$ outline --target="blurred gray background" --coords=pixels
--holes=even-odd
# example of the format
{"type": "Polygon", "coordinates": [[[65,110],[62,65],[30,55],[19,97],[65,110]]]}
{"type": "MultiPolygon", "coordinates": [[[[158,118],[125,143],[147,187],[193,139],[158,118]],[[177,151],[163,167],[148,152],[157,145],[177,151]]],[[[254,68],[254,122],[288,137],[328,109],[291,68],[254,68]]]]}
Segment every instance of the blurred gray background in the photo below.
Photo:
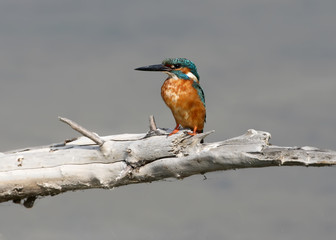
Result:
{"type": "MultiPolygon", "coordinates": [[[[216,130],[206,141],[217,141],[240,135],[250,128],[271,132],[273,144],[284,146],[312,146],[335,149],[336,33],[336,0],[209,0],[205,1],[195,0],[112,0],[81,1],[55,0],[1,0],[0,5],[0,107],[1,111],[0,132],[0,151],[55,143],[79,135],[58,120],[57,116],[67,117],[102,135],[125,133],[142,133],[148,131],[148,116],[154,113],[159,127],[175,127],[173,117],[161,99],[160,88],[166,76],[161,73],[136,72],[134,68],[150,64],[156,64],[168,57],[185,57],[194,61],[198,68],[207,103],[207,122],[205,130],[216,130]]],[[[56,239],[147,239],[247,239],[251,240],[276,239],[336,239],[336,172],[334,168],[281,167],[208,173],[205,182],[200,174],[183,180],[170,180],[148,184],[133,185],[111,190],[92,190],[68,193],[38,200],[32,210],[10,203],[0,203],[0,240],[19,239],[56,239]]]]}

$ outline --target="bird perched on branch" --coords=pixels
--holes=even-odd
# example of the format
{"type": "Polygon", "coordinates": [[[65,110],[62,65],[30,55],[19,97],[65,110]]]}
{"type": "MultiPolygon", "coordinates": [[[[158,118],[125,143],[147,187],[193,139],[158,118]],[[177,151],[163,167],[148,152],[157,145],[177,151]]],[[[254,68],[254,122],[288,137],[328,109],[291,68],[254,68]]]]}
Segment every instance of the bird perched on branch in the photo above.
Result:
{"type": "Polygon", "coordinates": [[[203,132],[204,124],[206,120],[206,111],[204,93],[199,83],[200,79],[195,64],[190,60],[183,58],[169,58],[164,60],[161,64],[153,65],[137,68],[134,70],[147,71],[159,71],[168,74],[168,76],[161,88],[161,95],[166,105],[170,108],[175,119],[176,125],[175,129],[169,134],[169,136],[178,132],[180,127],[191,129],[193,132],[189,135],[195,135],[203,132]]]}

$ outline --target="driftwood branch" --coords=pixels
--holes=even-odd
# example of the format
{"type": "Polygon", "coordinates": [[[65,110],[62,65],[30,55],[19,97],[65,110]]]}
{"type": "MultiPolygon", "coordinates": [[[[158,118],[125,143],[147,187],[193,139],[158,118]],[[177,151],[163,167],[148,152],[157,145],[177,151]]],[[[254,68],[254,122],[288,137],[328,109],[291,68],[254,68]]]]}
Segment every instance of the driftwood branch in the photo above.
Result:
{"type": "Polygon", "coordinates": [[[84,136],[92,140],[92,141],[100,146],[103,145],[104,141],[96,134],[88,130],[76,123],[69,119],[61,117],[59,117],[59,120],[67,124],[75,130],[82,134],[84,136]]]}
{"type": "Polygon", "coordinates": [[[57,194],[68,191],[96,188],[111,188],[131,184],[155,181],[167,178],[176,178],[181,179],[196,174],[202,174],[213,171],[247,168],[278,166],[330,166],[336,164],[336,151],[324,150],[312,147],[285,147],[273,146],[269,144],[270,134],[262,131],[248,130],[244,135],[219,142],[201,144],[200,141],[212,132],[203,133],[191,136],[182,131],[169,137],[166,130],[157,128],[154,118],[150,117],[150,131],[145,134],[125,134],[100,137],[70,120],[64,118],[60,119],[85,136],[58,144],[42,147],[26,149],[0,153],[0,202],[12,200],[16,203],[22,203],[27,207],[32,207],[37,197],[57,194]]]}

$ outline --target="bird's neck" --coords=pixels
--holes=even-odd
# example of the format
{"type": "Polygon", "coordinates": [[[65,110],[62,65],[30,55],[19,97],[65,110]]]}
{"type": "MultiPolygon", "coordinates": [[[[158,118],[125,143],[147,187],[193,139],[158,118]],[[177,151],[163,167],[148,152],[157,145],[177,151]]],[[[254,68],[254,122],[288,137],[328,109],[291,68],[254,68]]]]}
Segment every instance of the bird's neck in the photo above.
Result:
{"type": "Polygon", "coordinates": [[[180,71],[173,71],[169,72],[165,72],[169,75],[168,79],[176,80],[180,79],[185,80],[193,80],[195,82],[199,83],[199,81],[196,76],[192,73],[190,72],[184,73],[180,71]]]}

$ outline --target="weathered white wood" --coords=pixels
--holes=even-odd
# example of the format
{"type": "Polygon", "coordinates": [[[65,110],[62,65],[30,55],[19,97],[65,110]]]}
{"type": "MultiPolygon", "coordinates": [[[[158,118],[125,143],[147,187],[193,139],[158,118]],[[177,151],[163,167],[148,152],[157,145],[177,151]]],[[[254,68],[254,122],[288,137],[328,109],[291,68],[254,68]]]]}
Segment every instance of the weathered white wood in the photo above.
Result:
{"type": "Polygon", "coordinates": [[[249,130],[244,135],[220,142],[200,144],[201,139],[210,133],[197,134],[196,136],[190,136],[183,131],[168,137],[166,132],[151,126],[152,132],[145,134],[128,134],[100,137],[97,141],[103,143],[98,145],[86,137],[82,137],[60,144],[54,144],[50,146],[5,152],[0,154],[0,202],[12,200],[19,203],[21,199],[26,199],[24,205],[31,208],[36,197],[57,194],[67,191],[94,188],[111,188],[129,184],[155,181],[167,178],[181,178],[213,171],[247,168],[289,165],[308,166],[328,166],[336,164],[336,151],[322,150],[311,147],[278,147],[269,145],[270,134],[262,131],[249,130]]]}

